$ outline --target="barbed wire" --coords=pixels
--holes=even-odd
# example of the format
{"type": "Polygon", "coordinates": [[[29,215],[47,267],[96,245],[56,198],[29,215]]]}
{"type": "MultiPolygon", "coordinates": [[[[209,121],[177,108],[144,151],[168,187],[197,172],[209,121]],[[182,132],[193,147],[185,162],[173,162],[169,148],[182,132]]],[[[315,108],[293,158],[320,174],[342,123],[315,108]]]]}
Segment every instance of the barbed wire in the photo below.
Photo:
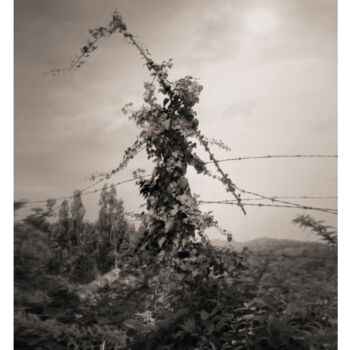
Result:
{"type": "MultiPolygon", "coordinates": [[[[273,155],[255,156],[251,156],[231,158],[219,160],[217,162],[235,161],[253,159],[258,159],[281,158],[337,158],[339,155],[319,155],[315,154],[309,155],[304,155],[298,154],[296,155],[273,155]]],[[[84,194],[94,193],[96,191],[85,192],[88,190],[98,184],[106,180],[107,178],[103,177],[98,180],[84,188],[79,193],[84,194]]],[[[338,198],[336,197],[320,197],[298,196],[285,196],[284,198],[298,198],[319,199],[323,199],[338,198]]],[[[73,196],[63,196],[59,197],[51,198],[49,199],[61,200],[73,198],[73,196]]],[[[35,201],[24,201],[27,203],[44,203],[48,200],[37,200],[35,201]]],[[[283,198],[283,197],[276,196],[272,197],[268,197],[262,196],[263,199],[283,198]]],[[[141,152],[146,147],[142,147],[142,148],[136,151],[135,155],[141,152]]],[[[238,188],[241,192],[244,192],[252,194],[257,195],[252,192],[245,191],[238,188]]],[[[115,175],[116,172],[112,172],[110,176],[115,175]]],[[[148,177],[152,175],[150,174],[146,175],[143,177],[148,177]]],[[[116,183],[113,185],[118,185],[122,183],[116,183]]],[[[214,162],[206,162],[206,164],[212,163],[214,162]]],[[[130,179],[131,182],[134,179],[130,179]]],[[[128,180],[124,181],[128,183],[128,180]]],[[[245,199],[248,200],[253,200],[251,199],[245,199]]]]}
{"type": "MultiPolygon", "coordinates": [[[[119,163],[119,166],[115,169],[111,171],[110,171],[108,175],[102,175],[100,179],[91,184],[84,188],[80,191],[82,195],[84,193],[89,189],[106,180],[106,179],[108,180],[111,176],[115,175],[118,171],[122,169],[122,168],[119,163]]],[[[147,146],[143,146],[143,147],[137,150],[134,155],[135,156],[145,149],[146,147],[147,146]]]]}
{"type": "MultiPolygon", "coordinates": [[[[315,154],[309,155],[304,155],[299,154],[295,155],[275,155],[253,156],[245,156],[243,157],[229,158],[216,161],[219,163],[221,162],[234,161],[246,160],[259,159],[282,158],[336,158],[339,156],[335,155],[319,155],[315,154]]],[[[87,190],[93,187],[102,182],[107,178],[103,177],[102,178],[89,185],[81,190],[81,194],[85,193],[87,190]]],[[[146,148],[144,146],[136,152],[135,156],[136,155],[146,148]]],[[[115,175],[116,172],[112,172],[110,176],[115,175]]],[[[204,164],[209,164],[214,162],[212,161],[208,162],[204,164]]]]}
{"type": "MultiPolygon", "coordinates": [[[[280,158],[336,158],[339,156],[335,155],[315,155],[317,154],[309,155],[303,155],[300,154],[296,155],[274,155],[254,156],[250,156],[242,157],[230,158],[216,161],[219,163],[222,162],[231,161],[248,160],[255,159],[259,159],[280,158]]],[[[102,182],[107,178],[103,177],[102,178],[89,185],[82,190],[81,189],[81,194],[85,193],[87,190],[102,182]]],[[[137,151],[135,155],[139,153],[146,148],[145,147],[146,146],[143,147],[137,151]]],[[[115,175],[116,172],[112,172],[110,176],[115,175]]],[[[206,164],[214,163],[211,160],[210,162],[206,162],[206,164]]]]}
{"type": "MultiPolygon", "coordinates": [[[[263,198],[242,198],[242,200],[247,201],[251,201],[263,199],[267,200],[274,201],[281,199],[315,199],[320,200],[333,199],[337,199],[337,196],[310,196],[306,195],[296,196],[266,196],[258,195],[263,198]]],[[[119,182],[112,183],[111,185],[105,187],[107,190],[113,186],[118,186],[127,183],[135,181],[139,179],[146,178],[151,176],[151,174],[144,175],[135,177],[119,182]]],[[[57,197],[53,197],[47,198],[52,199],[57,201],[59,200],[72,199],[75,195],[69,195],[65,196],[57,197]]],[[[85,195],[99,192],[103,190],[104,186],[103,187],[93,190],[86,192],[81,191],[81,196],[85,195]]],[[[38,200],[28,201],[22,200],[26,204],[35,204],[46,203],[47,199],[46,200],[38,200]]],[[[254,193],[242,189],[241,192],[250,193],[254,193]]],[[[223,200],[220,202],[228,201],[232,202],[232,200],[223,200]]],[[[304,205],[299,205],[302,206],[304,205]]]]}
{"type": "MultiPolygon", "coordinates": [[[[282,205],[276,204],[256,203],[245,203],[243,199],[242,203],[246,206],[267,207],[289,208],[320,211],[337,215],[337,210],[332,208],[321,208],[308,206],[300,205],[282,205]]],[[[203,204],[220,204],[235,205],[239,204],[235,201],[226,201],[228,200],[220,201],[204,201],[200,200],[202,201],[198,201],[198,203],[203,204]]]]}
{"type": "MultiPolygon", "coordinates": [[[[246,156],[231,158],[221,159],[223,160],[219,160],[216,162],[238,161],[245,160],[266,159],[277,158],[338,158],[338,155],[328,155],[310,154],[308,155],[297,154],[293,155],[273,155],[253,156],[246,156]]],[[[206,164],[210,164],[214,162],[212,161],[208,161],[210,162],[206,162],[206,164]]]]}
{"type": "MultiPolygon", "coordinates": [[[[336,199],[338,196],[309,196],[305,195],[301,196],[267,196],[240,188],[237,185],[236,188],[243,194],[249,194],[258,198],[241,198],[245,201],[264,200],[272,201],[275,204],[253,203],[245,203],[247,206],[270,207],[289,208],[321,211],[337,215],[337,210],[328,208],[319,208],[305,205],[298,203],[282,200],[283,199],[336,199]],[[280,203],[283,205],[276,205],[275,203],[280,203]]],[[[247,157],[242,157],[219,160],[218,162],[232,161],[236,160],[255,159],[282,158],[324,158],[337,158],[337,155],[299,155],[271,155],[247,157]]],[[[104,181],[105,177],[102,178],[96,181],[92,184],[84,188],[79,194],[84,195],[101,192],[105,188],[107,189],[116,186],[135,181],[138,179],[150,177],[151,173],[146,175],[134,177],[123,181],[114,183],[108,186],[104,186],[98,189],[87,191],[91,188],[104,181]]],[[[71,195],[69,196],[63,196],[52,198],[49,198],[57,201],[71,199],[75,196],[71,195]]],[[[45,203],[48,201],[46,200],[23,201],[26,204],[36,204],[45,203]]],[[[238,201],[217,201],[218,204],[226,204],[239,205],[238,201]]],[[[209,204],[214,204],[213,201],[201,201],[204,202],[211,202],[209,204]]],[[[137,153],[142,151],[142,147],[137,153]]]]}
{"type": "MultiPolygon", "coordinates": [[[[298,204],[295,205],[291,204],[285,205],[277,204],[255,203],[246,203],[244,197],[242,200],[244,205],[249,206],[264,207],[287,208],[299,209],[320,211],[337,215],[337,209],[329,208],[322,208],[309,206],[298,204]]],[[[139,176],[134,178],[125,180],[120,182],[111,184],[112,185],[107,186],[87,192],[81,194],[84,195],[101,192],[104,188],[107,189],[111,188],[113,186],[117,186],[134,181],[143,178],[151,176],[149,174],[147,175],[139,176]]],[[[238,202],[233,200],[210,201],[206,200],[199,200],[198,203],[201,204],[217,204],[238,205],[238,202]]],[[[27,204],[35,204],[46,203],[48,200],[41,200],[39,201],[30,201],[24,202],[27,204]]],[[[56,200],[63,200],[72,199],[75,195],[62,197],[50,198],[56,200]]],[[[275,199],[280,197],[274,196],[276,197],[268,197],[262,198],[268,200],[282,202],[275,199]]],[[[252,198],[248,198],[247,201],[255,200],[259,200],[252,198]]],[[[51,210],[55,211],[60,207],[57,206],[51,210]]],[[[300,198],[306,199],[310,198],[307,196],[303,196],[300,198]]],[[[319,197],[322,199],[327,199],[330,197],[319,197]]],[[[131,216],[135,214],[127,213],[127,215],[131,216]]],[[[331,198],[336,198],[335,196],[331,198]]]]}
{"type": "MultiPolygon", "coordinates": [[[[259,203],[245,203],[244,201],[242,202],[244,205],[251,206],[264,207],[268,207],[287,208],[300,209],[300,206],[284,205],[278,205],[259,203]]],[[[201,200],[197,202],[200,204],[219,204],[238,205],[238,202],[232,200],[232,201],[225,200],[223,201],[207,201],[201,200]]],[[[328,208],[322,208],[306,206],[301,207],[306,210],[325,211],[323,212],[331,213],[337,215],[337,211],[336,209],[328,208]]],[[[141,220],[141,215],[136,213],[130,212],[126,212],[126,215],[137,219],[134,220],[141,220]]],[[[221,230],[226,230],[229,234],[230,232],[229,231],[220,227],[221,230]]],[[[212,226],[216,227],[218,226],[214,225],[212,226]]]]}
{"type": "MultiPolygon", "coordinates": [[[[267,196],[254,192],[243,189],[236,186],[237,190],[238,190],[242,193],[245,193],[250,194],[257,197],[274,202],[275,202],[288,205],[289,206],[293,206],[298,207],[302,209],[310,209],[313,207],[309,207],[298,203],[282,200],[273,198],[274,197],[268,196],[267,196]]],[[[330,209],[324,208],[326,209],[320,208],[318,208],[318,210],[323,211],[338,211],[336,210],[330,209]]]]}
{"type": "MultiPolygon", "coordinates": [[[[127,183],[135,181],[142,178],[150,177],[152,175],[150,174],[146,174],[148,175],[144,175],[135,177],[119,182],[113,183],[107,186],[104,186],[100,188],[86,192],[80,192],[82,196],[90,194],[95,193],[101,192],[104,188],[108,189],[112,187],[113,186],[118,186],[127,183]]],[[[57,200],[61,200],[70,199],[74,198],[74,194],[69,196],[50,198],[49,199],[57,200]]],[[[48,201],[46,200],[38,200],[36,201],[25,201],[26,204],[42,203],[46,203],[48,201]]]]}
{"type": "MultiPolygon", "coordinates": [[[[303,195],[299,196],[275,196],[269,197],[268,196],[269,200],[280,199],[313,199],[322,200],[335,199],[339,198],[336,196],[312,196],[303,195]]],[[[249,198],[242,198],[242,200],[247,201],[260,200],[265,198],[251,198],[247,197],[249,198]]]]}

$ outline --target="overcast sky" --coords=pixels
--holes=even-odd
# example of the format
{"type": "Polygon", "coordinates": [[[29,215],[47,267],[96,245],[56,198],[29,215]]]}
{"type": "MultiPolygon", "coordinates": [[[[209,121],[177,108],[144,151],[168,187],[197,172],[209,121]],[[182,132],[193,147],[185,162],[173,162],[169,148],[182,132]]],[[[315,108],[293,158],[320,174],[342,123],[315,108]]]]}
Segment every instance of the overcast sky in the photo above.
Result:
{"type": "MultiPolygon", "coordinates": [[[[231,153],[216,149],[217,158],[274,154],[337,154],[337,5],[335,0],[221,0],[217,1],[201,0],[124,0],[49,0],[15,0],[15,199],[35,200],[72,194],[73,190],[85,187],[90,183],[85,179],[96,171],[108,171],[117,165],[125,148],[132,144],[138,133],[137,128],[119,111],[126,102],[142,105],[143,83],[149,77],[135,48],[128,46],[117,34],[103,41],[87,62],[78,71],[58,77],[43,75],[51,68],[65,68],[86,42],[88,29],[107,24],[114,8],[120,9],[130,31],[146,44],[156,62],[173,57],[174,63],[170,78],[176,79],[189,75],[199,78],[204,88],[197,110],[201,129],[208,137],[219,138],[232,148],[231,153]]],[[[299,195],[322,196],[337,196],[337,163],[335,159],[271,159],[221,163],[234,182],[242,188],[269,196],[299,195]]],[[[222,226],[232,231],[234,239],[241,241],[264,236],[279,238],[315,239],[290,223],[301,210],[247,207],[247,217],[236,206],[208,206],[202,210],[212,210],[222,226]]],[[[189,177],[193,192],[205,200],[231,199],[221,185],[189,171],[189,177]]],[[[124,200],[126,209],[137,211],[142,201],[134,184],[118,186],[118,195],[124,200]]],[[[152,169],[142,152],[121,172],[111,180],[115,182],[130,178],[133,170],[139,168],[152,169]]],[[[98,194],[84,196],[88,219],[93,220],[97,217],[98,194]]],[[[336,200],[297,200],[301,203],[321,207],[336,208],[336,200]]],[[[310,211],[314,217],[336,226],[336,216],[310,211]]]]}

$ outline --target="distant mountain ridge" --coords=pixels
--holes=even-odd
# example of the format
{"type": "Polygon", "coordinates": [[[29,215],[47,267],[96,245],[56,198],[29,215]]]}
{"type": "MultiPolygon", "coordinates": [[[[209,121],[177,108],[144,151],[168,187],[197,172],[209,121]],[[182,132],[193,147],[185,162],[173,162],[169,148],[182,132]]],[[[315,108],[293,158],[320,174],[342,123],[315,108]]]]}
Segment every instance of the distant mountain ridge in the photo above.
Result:
{"type": "Polygon", "coordinates": [[[238,242],[236,241],[228,242],[224,240],[216,239],[211,240],[212,245],[218,248],[230,248],[235,251],[241,252],[245,247],[254,252],[282,253],[295,255],[300,254],[304,252],[311,252],[315,253],[323,251],[328,247],[324,243],[283,239],[279,239],[266,237],[261,238],[257,238],[246,242],[238,242]]]}

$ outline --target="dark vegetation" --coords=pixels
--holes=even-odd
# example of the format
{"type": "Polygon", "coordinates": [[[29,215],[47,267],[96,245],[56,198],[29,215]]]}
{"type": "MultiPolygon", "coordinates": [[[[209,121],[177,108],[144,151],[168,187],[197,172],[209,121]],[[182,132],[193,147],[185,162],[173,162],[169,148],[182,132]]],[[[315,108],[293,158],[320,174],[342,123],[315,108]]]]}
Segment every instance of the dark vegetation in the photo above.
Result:
{"type": "MultiPolygon", "coordinates": [[[[224,147],[221,142],[207,139],[198,128],[199,123],[193,108],[198,101],[202,88],[194,78],[188,76],[173,82],[168,81],[168,70],[172,65],[171,61],[155,64],[149,54],[128,30],[120,15],[116,11],[108,26],[90,30],[91,37],[69,70],[78,69],[96,48],[97,41],[118,32],[141,54],[152,77],[152,82],[145,83],[144,106],[133,112],[129,103],[123,110],[142,130],[133,145],[126,150],[122,162],[110,173],[97,175],[100,182],[118,172],[143,148],[156,165],[149,179],[140,178],[137,184],[146,203],[146,209],[135,216],[143,222],[138,231],[126,221],[122,202],[117,200],[115,189],[105,187],[101,194],[99,218],[96,223],[88,223],[83,220],[85,212],[80,191],[75,192],[71,202],[63,201],[55,218],[55,202],[49,199],[45,210],[36,207],[33,214],[15,225],[15,349],[225,349],[336,349],[336,282],[337,276],[336,241],[315,251],[305,249],[299,255],[271,250],[256,251],[247,249],[236,252],[230,245],[215,249],[205,235],[205,228],[218,225],[211,213],[201,213],[196,197],[192,195],[186,174],[189,165],[199,173],[219,180],[245,213],[238,190],[227,174],[223,172],[210,148],[211,143],[224,147]],[[205,149],[217,173],[213,174],[194,151],[199,145],[205,149]]],[[[319,223],[305,219],[297,221],[302,225],[324,232],[319,223]]]]}
{"type": "MultiPolygon", "coordinates": [[[[189,258],[183,259],[193,271],[191,280],[184,280],[182,274],[174,274],[172,267],[166,264],[146,268],[133,258],[134,247],[141,234],[128,224],[120,201],[110,200],[112,206],[104,207],[102,198],[99,219],[93,224],[82,221],[74,225],[72,209],[84,213],[82,204],[77,193],[70,208],[65,201],[60,207],[58,221],[49,218],[50,210],[38,211],[15,225],[15,349],[22,349],[336,349],[337,311],[337,267],[336,248],[325,244],[266,239],[258,239],[245,244],[234,242],[216,241],[214,249],[199,247],[197,253],[204,271],[198,271],[189,258]],[[108,236],[112,242],[109,246],[104,242],[108,236]],[[71,231],[75,225],[81,231],[71,231]],[[112,271],[100,277],[107,269],[112,271]]],[[[106,200],[108,192],[104,191],[102,195],[106,200]]]]}

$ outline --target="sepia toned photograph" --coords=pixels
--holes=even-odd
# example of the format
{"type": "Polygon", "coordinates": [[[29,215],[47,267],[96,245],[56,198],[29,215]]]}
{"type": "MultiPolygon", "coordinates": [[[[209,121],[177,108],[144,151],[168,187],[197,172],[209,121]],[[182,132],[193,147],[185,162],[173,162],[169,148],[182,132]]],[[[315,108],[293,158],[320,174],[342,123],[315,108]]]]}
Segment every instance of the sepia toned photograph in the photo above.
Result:
{"type": "Polygon", "coordinates": [[[338,350],[338,0],[60,0],[14,0],[13,75],[14,95],[13,282],[13,348],[21,350],[338,350]]]}

